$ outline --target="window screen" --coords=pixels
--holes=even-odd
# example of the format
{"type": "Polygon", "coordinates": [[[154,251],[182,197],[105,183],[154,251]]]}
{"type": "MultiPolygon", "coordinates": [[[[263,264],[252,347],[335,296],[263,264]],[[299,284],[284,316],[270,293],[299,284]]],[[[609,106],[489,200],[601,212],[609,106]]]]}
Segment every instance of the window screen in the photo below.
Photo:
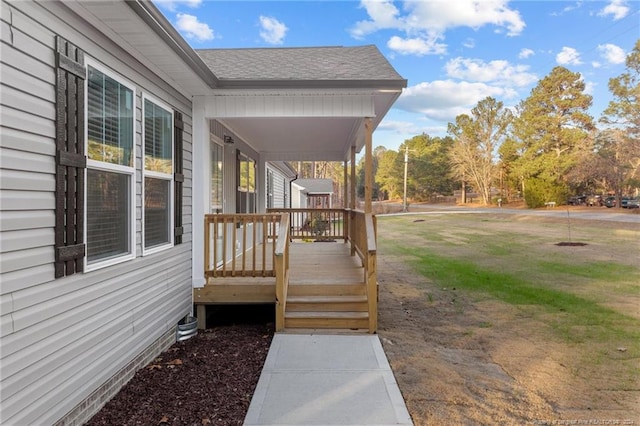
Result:
{"type": "Polygon", "coordinates": [[[87,109],[86,113],[87,131],[87,170],[86,195],[87,239],[87,264],[92,265],[107,260],[132,255],[133,251],[132,242],[133,227],[132,222],[132,184],[135,176],[134,163],[134,93],[132,89],[97,68],[89,66],[87,84],[87,109]]]}

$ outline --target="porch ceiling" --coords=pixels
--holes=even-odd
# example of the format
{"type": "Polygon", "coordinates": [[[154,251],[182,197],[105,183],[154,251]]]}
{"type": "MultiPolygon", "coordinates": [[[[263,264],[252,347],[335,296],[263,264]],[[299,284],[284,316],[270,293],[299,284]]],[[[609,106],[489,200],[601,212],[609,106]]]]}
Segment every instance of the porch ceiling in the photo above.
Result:
{"type": "Polygon", "coordinates": [[[356,140],[363,120],[359,118],[331,117],[313,117],[305,118],[297,117],[255,118],[228,118],[221,121],[255,149],[262,154],[265,161],[343,161],[350,148],[352,141],[356,140]]]}
{"type": "Polygon", "coordinates": [[[349,160],[351,147],[355,146],[357,153],[364,147],[365,136],[364,121],[366,117],[371,117],[374,131],[402,90],[355,91],[342,89],[313,92],[306,90],[286,89],[278,92],[244,91],[234,94],[227,92],[223,95],[217,95],[206,98],[206,118],[215,119],[221,122],[236,135],[260,153],[265,161],[340,161],[349,160]]]}

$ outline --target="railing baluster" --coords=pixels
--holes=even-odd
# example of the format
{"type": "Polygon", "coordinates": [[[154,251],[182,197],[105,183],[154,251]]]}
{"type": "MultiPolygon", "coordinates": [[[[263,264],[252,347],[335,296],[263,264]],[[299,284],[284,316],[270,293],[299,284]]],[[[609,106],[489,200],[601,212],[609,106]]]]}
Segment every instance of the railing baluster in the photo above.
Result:
{"type": "Polygon", "coordinates": [[[228,234],[227,219],[225,216],[222,220],[223,238],[223,246],[222,244],[223,249],[222,270],[222,276],[226,276],[227,266],[227,258],[228,234]]]}
{"type": "Polygon", "coordinates": [[[210,258],[210,221],[209,217],[205,217],[204,221],[205,231],[205,245],[204,249],[205,263],[205,280],[208,280],[209,274],[211,269],[210,258]]]}

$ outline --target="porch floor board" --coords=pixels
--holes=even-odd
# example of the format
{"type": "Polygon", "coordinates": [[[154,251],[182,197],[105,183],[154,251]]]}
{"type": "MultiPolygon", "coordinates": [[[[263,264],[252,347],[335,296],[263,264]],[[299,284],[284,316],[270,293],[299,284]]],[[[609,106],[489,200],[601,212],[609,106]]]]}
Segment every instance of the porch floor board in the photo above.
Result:
{"type": "MultiPolygon", "coordinates": [[[[326,285],[343,285],[364,284],[364,272],[359,257],[350,255],[350,245],[343,242],[320,242],[314,243],[297,241],[290,244],[290,265],[289,288],[297,286],[326,285]]],[[[194,303],[199,304],[246,303],[270,303],[275,302],[275,277],[230,276],[225,277],[209,277],[204,288],[194,289],[194,303]]],[[[267,256],[265,269],[272,269],[272,250],[271,243],[267,243],[266,252],[267,256]]],[[[256,251],[256,264],[261,269],[263,246],[259,246],[256,251]]],[[[242,256],[235,259],[238,276],[242,268],[242,256]]],[[[246,266],[252,265],[253,254],[249,252],[246,256],[246,266]]],[[[228,263],[226,271],[230,271],[234,268],[228,263]]]]}

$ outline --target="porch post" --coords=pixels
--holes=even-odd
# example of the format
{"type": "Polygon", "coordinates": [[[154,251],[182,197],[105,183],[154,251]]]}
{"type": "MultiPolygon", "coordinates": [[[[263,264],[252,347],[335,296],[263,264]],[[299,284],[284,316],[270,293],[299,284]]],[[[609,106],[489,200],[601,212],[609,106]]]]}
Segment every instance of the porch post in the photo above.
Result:
{"type": "Polygon", "coordinates": [[[192,283],[194,288],[200,288],[205,285],[204,270],[205,272],[204,257],[204,216],[207,209],[205,203],[209,203],[205,197],[209,190],[204,187],[209,184],[205,179],[205,175],[208,167],[207,163],[209,156],[209,140],[208,136],[209,132],[205,112],[203,97],[193,97],[193,133],[192,148],[193,152],[192,161],[192,270],[192,283]]]}
{"type": "Polygon", "coordinates": [[[356,147],[352,145],[351,148],[351,160],[350,158],[351,166],[350,193],[349,206],[350,210],[349,219],[349,238],[351,242],[351,246],[350,255],[354,257],[356,253],[355,242],[355,234],[356,230],[354,225],[355,215],[354,211],[356,207],[356,147]]]}
{"type": "Polygon", "coordinates": [[[353,210],[356,208],[356,147],[351,145],[351,160],[350,158],[351,166],[350,192],[349,204],[349,208],[353,210]]]}
{"type": "Polygon", "coordinates": [[[343,202],[342,204],[344,209],[348,208],[348,194],[349,190],[348,181],[348,163],[346,159],[343,163],[343,180],[344,184],[343,191],[343,202]]]}
{"type": "Polygon", "coordinates": [[[364,213],[372,213],[372,199],[373,177],[372,160],[373,162],[372,149],[372,122],[370,117],[366,117],[364,122],[365,128],[365,180],[364,184],[365,194],[365,200],[364,213]]]}
{"type": "Polygon", "coordinates": [[[342,205],[343,215],[343,239],[344,243],[347,243],[349,238],[349,224],[350,218],[347,211],[348,205],[349,182],[348,179],[349,175],[348,170],[348,161],[345,159],[343,163],[343,201],[342,205]]]}

